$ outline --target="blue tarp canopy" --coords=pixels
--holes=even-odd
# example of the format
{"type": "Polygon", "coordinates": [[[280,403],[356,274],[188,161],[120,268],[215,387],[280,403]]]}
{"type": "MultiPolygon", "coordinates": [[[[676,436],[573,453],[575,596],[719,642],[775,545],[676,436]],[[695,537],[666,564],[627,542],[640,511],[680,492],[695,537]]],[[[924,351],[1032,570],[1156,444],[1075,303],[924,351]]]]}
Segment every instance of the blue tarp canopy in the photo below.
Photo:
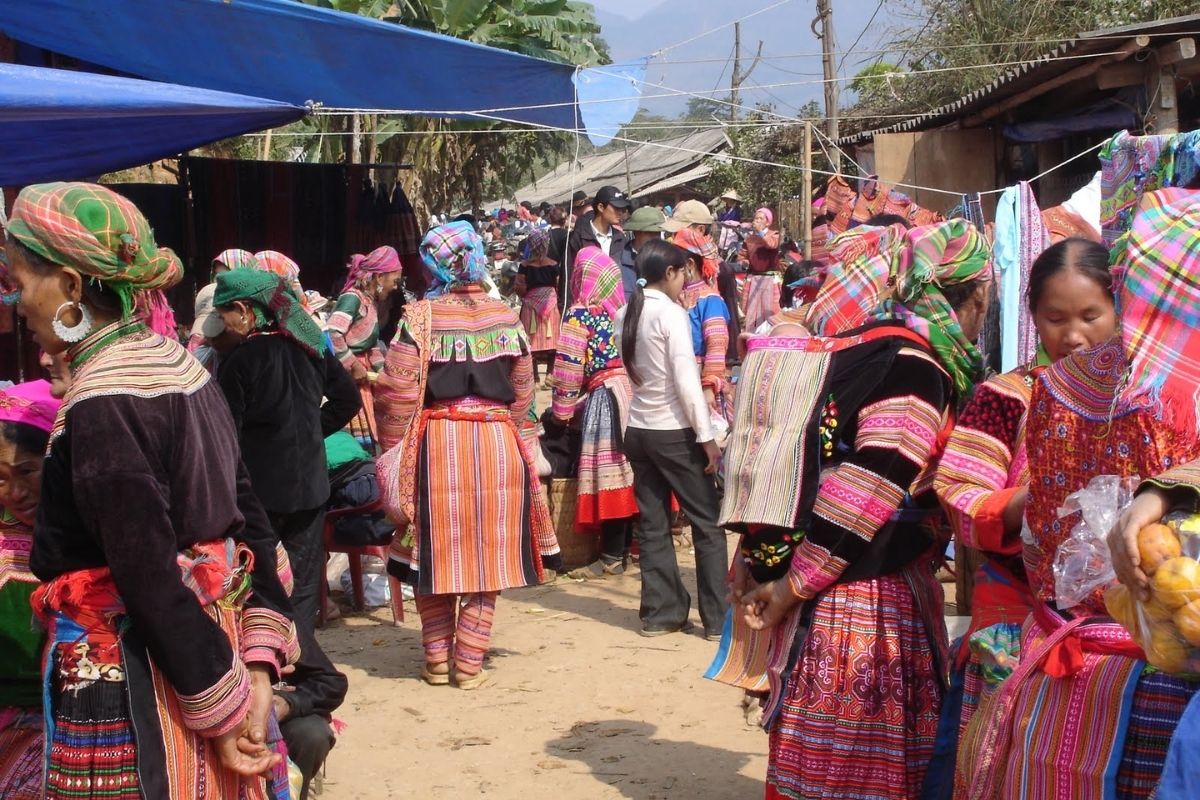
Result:
{"type": "MultiPolygon", "coordinates": [[[[489,117],[569,129],[581,128],[574,67],[356,15],[310,6],[291,0],[5,0],[0,3],[0,30],[17,40],[143,78],[267,98],[301,106],[310,101],[334,108],[403,111],[450,117],[485,111],[489,117]]],[[[609,100],[638,94],[634,80],[579,81],[579,98],[588,103],[587,124],[611,130],[615,117],[632,116],[637,103],[608,102],[596,94],[612,94],[609,100]]]]}
{"type": "Polygon", "coordinates": [[[16,185],[53,180],[85,178],[178,154],[198,145],[295,121],[306,113],[304,108],[275,101],[221,92],[90,73],[0,64],[0,185],[16,185]]]}

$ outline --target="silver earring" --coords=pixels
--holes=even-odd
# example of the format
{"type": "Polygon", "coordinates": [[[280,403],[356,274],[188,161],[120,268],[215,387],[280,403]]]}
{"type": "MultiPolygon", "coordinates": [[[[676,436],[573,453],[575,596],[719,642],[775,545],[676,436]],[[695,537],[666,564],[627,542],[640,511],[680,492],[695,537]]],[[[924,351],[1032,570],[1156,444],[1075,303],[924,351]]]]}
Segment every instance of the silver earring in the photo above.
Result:
{"type": "Polygon", "coordinates": [[[74,303],[70,301],[66,301],[57,308],[52,323],[52,327],[55,334],[59,339],[67,343],[75,343],[83,340],[91,332],[93,321],[91,313],[87,307],[81,303],[74,303]],[[81,316],[79,322],[73,326],[67,326],[62,322],[61,317],[63,310],[72,307],[78,307],[81,316]]]}

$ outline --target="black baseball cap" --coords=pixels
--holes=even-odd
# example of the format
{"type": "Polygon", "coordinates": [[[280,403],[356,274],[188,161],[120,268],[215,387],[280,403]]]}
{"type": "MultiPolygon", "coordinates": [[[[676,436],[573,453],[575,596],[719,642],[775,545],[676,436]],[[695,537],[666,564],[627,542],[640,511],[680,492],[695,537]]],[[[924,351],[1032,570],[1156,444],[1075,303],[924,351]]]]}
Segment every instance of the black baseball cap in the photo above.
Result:
{"type": "Polygon", "coordinates": [[[622,192],[615,186],[603,186],[597,192],[594,201],[596,205],[603,204],[622,209],[627,209],[631,207],[631,203],[626,194],[622,192]]]}
{"type": "Polygon", "coordinates": [[[585,205],[589,202],[587,193],[582,190],[577,190],[572,197],[572,207],[575,208],[585,205]]]}

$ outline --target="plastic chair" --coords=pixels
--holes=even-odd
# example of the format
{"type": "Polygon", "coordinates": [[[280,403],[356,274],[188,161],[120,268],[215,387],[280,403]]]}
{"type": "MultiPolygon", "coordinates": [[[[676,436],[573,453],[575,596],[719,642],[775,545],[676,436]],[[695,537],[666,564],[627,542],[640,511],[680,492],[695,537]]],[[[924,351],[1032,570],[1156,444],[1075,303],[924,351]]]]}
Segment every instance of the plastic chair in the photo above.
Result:
{"type": "MultiPolygon", "coordinates": [[[[334,541],[333,533],[337,520],[344,517],[374,513],[382,508],[382,500],[369,505],[331,510],[326,513],[323,529],[323,547],[326,557],[332,553],[342,553],[348,556],[352,586],[354,611],[364,611],[365,603],[361,557],[366,556],[379,557],[386,565],[388,558],[388,547],[376,545],[345,545],[334,541]]],[[[389,575],[388,580],[394,624],[398,626],[404,621],[403,595],[400,582],[389,575]]],[[[326,624],[326,609],[329,590],[327,579],[322,575],[319,594],[319,627],[326,624]]]]}

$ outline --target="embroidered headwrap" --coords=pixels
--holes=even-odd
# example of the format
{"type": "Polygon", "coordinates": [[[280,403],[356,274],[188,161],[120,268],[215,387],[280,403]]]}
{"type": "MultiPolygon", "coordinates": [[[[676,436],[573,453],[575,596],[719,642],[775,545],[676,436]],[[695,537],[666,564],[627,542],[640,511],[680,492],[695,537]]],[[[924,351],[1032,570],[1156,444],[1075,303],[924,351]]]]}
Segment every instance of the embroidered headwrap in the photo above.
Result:
{"type": "Polygon", "coordinates": [[[909,229],[892,252],[892,273],[896,281],[895,299],[886,302],[880,316],[884,318],[897,319],[929,342],[938,360],[951,376],[958,397],[964,400],[984,373],[984,361],[978,349],[964,334],[954,310],[942,293],[942,288],[970,282],[992,282],[990,250],[986,241],[973,224],[962,218],[909,229]]]}
{"type": "Polygon", "coordinates": [[[362,278],[368,276],[394,273],[402,270],[403,266],[399,256],[394,247],[384,245],[375,249],[366,255],[358,254],[352,255],[347,266],[349,274],[343,292],[355,287],[362,278]]]}
{"type": "Polygon", "coordinates": [[[1196,438],[1200,412],[1200,339],[1195,332],[1200,326],[1200,191],[1171,188],[1148,193],[1142,196],[1130,233],[1116,244],[1124,247],[1117,268],[1125,273],[1118,298],[1122,340],[1129,365],[1127,381],[1117,398],[1116,412],[1149,407],[1161,421],[1192,439],[1196,438]]]}
{"type": "Polygon", "coordinates": [[[525,239],[522,246],[522,262],[531,264],[551,260],[549,254],[551,243],[549,231],[542,229],[535,229],[525,239]]]}
{"type": "Polygon", "coordinates": [[[420,253],[423,262],[432,275],[432,281],[426,292],[426,298],[437,298],[454,286],[478,283],[486,276],[486,259],[483,240],[469,223],[459,221],[436,227],[429,231],[421,242],[420,253]]]}
{"type": "Polygon", "coordinates": [[[214,306],[220,308],[238,301],[248,302],[255,313],[256,329],[265,330],[274,325],[279,333],[292,339],[313,357],[323,357],[326,347],[325,338],[320,328],[305,311],[292,291],[283,279],[273,273],[264,271],[235,270],[217,275],[214,306]]]}
{"type": "Polygon", "coordinates": [[[616,262],[598,247],[590,246],[581,250],[577,256],[571,275],[571,295],[577,305],[600,307],[609,315],[610,319],[615,319],[617,311],[625,304],[625,299],[621,271],[616,262]]]}
{"type": "Polygon", "coordinates": [[[14,203],[7,230],[16,241],[47,261],[75,269],[85,276],[96,280],[117,294],[121,301],[123,318],[132,315],[136,292],[167,288],[179,282],[183,272],[183,265],[171,249],[157,247],[151,227],[143,215],[131,201],[103,186],[85,183],[49,183],[29,186],[22,190],[14,203]]]}
{"type": "Polygon", "coordinates": [[[676,232],[672,240],[674,244],[702,258],[702,276],[706,282],[713,283],[719,273],[720,263],[719,252],[716,245],[707,233],[703,233],[691,227],[687,227],[676,232]]]}
{"type": "Polygon", "coordinates": [[[871,320],[888,295],[891,283],[892,249],[904,235],[904,226],[896,225],[887,227],[859,226],[836,237],[829,247],[831,260],[818,287],[807,315],[805,326],[818,336],[834,336],[861,326],[871,320]]]}
{"type": "Polygon", "coordinates": [[[291,285],[299,282],[300,269],[298,264],[291,258],[280,252],[272,250],[264,250],[255,254],[255,258],[258,263],[258,268],[279,276],[291,285]]]}
{"type": "Polygon", "coordinates": [[[50,383],[44,380],[38,380],[17,384],[0,390],[0,422],[10,422],[28,425],[48,433],[52,431],[61,400],[52,396],[50,383]]]}
{"type": "Polygon", "coordinates": [[[213,263],[218,263],[231,270],[244,269],[258,269],[259,265],[258,261],[253,253],[239,248],[231,248],[221,252],[213,259],[213,263]]]}

